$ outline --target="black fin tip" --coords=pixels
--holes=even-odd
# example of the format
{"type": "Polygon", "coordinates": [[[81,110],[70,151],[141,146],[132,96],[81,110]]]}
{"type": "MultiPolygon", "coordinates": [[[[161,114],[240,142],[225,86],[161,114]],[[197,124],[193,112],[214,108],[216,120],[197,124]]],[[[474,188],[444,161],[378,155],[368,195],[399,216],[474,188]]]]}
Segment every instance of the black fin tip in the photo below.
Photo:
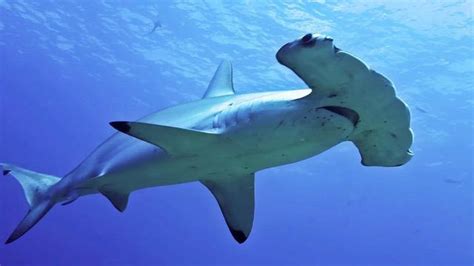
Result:
{"type": "Polygon", "coordinates": [[[115,122],[110,122],[110,125],[117,130],[123,132],[123,133],[127,133],[129,132],[131,128],[128,122],[117,121],[115,122]]]}
{"type": "Polygon", "coordinates": [[[247,237],[243,232],[239,230],[235,230],[230,228],[230,230],[235,240],[240,244],[244,243],[246,241],[247,237]]]}

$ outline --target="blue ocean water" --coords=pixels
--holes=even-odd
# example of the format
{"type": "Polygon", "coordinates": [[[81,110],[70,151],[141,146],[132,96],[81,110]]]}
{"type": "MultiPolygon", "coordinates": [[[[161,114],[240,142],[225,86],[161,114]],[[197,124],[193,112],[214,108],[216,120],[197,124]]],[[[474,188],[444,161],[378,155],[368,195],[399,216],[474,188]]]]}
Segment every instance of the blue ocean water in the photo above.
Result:
{"type": "MultiPolygon", "coordinates": [[[[63,177],[114,131],[107,122],[118,120],[133,120],[164,107],[200,98],[221,59],[233,60],[236,92],[294,89],[307,87],[298,77],[275,60],[275,53],[284,44],[312,31],[332,36],[336,45],[360,58],[394,82],[399,96],[411,107],[415,157],[406,165],[396,168],[363,167],[357,150],[349,143],[343,143],[316,157],[304,161],[259,172],[256,179],[256,209],[253,230],[247,242],[241,245],[236,243],[229,232],[215,200],[201,184],[194,183],[141,190],[132,194],[127,212],[118,213],[102,195],[83,197],[67,207],[57,206],[24,237],[9,245],[0,245],[0,265],[31,264],[83,265],[132,264],[170,265],[179,264],[220,265],[224,264],[321,265],[473,265],[473,120],[474,56],[473,1],[216,1],[192,0],[161,1],[51,1],[0,0],[0,160],[40,172],[63,177]],[[151,34],[155,22],[161,24],[151,34]]],[[[10,175],[0,179],[0,238],[6,239],[28,210],[20,185],[10,175]]]]}

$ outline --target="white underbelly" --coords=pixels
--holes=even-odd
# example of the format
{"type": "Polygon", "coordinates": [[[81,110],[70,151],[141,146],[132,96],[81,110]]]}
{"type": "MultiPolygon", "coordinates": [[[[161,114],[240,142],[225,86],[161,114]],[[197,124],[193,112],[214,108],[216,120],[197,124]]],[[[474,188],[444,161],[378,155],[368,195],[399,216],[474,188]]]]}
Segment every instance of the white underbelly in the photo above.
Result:
{"type": "Polygon", "coordinates": [[[320,110],[296,119],[267,119],[263,122],[257,121],[251,121],[247,124],[228,132],[224,133],[217,145],[211,146],[192,155],[174,155],[160,156],[155,160],[151,160],[141,164],[136,164],[117,172],[109,173],[96,179],[95,186],[107,185],[123,191],[131,191],[148,187],[176,184],[212,178],[225,178],[229,176],[237,176],[255,172],[270,167],[291,163],[311,157],[324,151],[345,140],[354,128],[351,122],[342,117],[334,117],[333,113],[324,110],[320,110]]]}

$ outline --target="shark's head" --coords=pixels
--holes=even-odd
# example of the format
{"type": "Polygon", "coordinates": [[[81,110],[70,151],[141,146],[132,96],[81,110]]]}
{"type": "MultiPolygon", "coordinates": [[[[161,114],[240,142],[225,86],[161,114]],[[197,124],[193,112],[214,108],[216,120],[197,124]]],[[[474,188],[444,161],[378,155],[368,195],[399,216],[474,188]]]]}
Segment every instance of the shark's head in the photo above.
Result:
{"type": "Polygon", "coordinates": [[[410,127],[410,114],[406,104],[396,96],[394,86],[390,80],[370,68],[360,60],[354,56],[337,48],[330,37],[309,33],[298,39],[284,45],[276,54],[278,62],[288,67],[304,81],[313,91],[309,96],[317,108],[325,108],[352,121],[355,127],[349,138],[360,150],[363,165],[384,166],[398,166],[408,162],[413,155],[409,149],[412,143],[413,137],[410,127]]]}

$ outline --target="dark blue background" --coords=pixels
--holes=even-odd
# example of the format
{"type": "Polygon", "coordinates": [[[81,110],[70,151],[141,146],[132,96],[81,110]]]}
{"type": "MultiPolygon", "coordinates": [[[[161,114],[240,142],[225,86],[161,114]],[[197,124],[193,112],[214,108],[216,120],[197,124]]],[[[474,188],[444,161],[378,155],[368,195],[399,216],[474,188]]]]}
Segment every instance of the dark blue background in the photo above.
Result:
{"type": "MultiPolygon", "coordinates": [[[[256,182],[256,215],[252,234],[245,244],[239,246],[229,233],[217,204],[208,191],[196,183],[148,189],[133,193],[127,211],[120,215],[101,194],[85,197],[66,207],[57,206],[33,229],[20,240],[10,245],[0,245],[0,264],[96,264],[119,263],[144,264],[320,264],[434,264],[439,265],[472,264],[473,236],[473,188],[472,184],[473,146],[473,56],[472,1],[417,4],[413,2],[339,2],[335,3],[280,1],[60,1],[0,1],[0,160],[40,172],[61,176],[73,168],[95,147],[115,131],[107,123],[114,120],[133,120],[163,107],[196,99],[202,95],[219,61],[225,57],[234,61],[236,91],[243,92],[299,88],[305,86],[293,73],[277,63],[273,56],[280,46],[308,32],[317,32],[333,36],[337,46],[354,54],[394,81],[400,95],[412,109],[412,126],[415,132],[414,159],[400,168],[369,168],[361,166],[358,153],[351,143],[344,143],[314,158],[299,163],[258,172],[256,182]],[[153,33],[148,34],[157,18],[163,26],[153,33]]],[[[28,209],[20,186],[10,175],[0,179],[0,238],[7,238],[28,209]]]]}

